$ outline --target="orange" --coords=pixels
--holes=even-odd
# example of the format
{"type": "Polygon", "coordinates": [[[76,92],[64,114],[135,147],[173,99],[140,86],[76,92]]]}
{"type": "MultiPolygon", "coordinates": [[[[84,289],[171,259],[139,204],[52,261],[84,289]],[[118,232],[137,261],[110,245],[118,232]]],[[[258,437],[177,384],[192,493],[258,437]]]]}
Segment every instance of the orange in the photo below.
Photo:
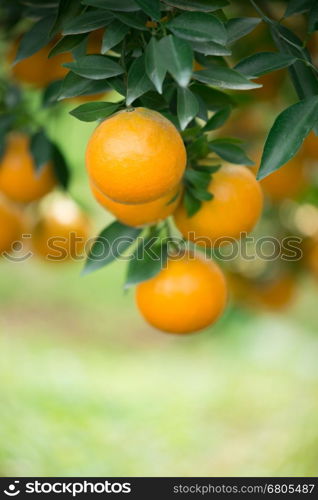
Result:
{"type": "MultiPolygon", "coordinates": [[[[287,198],[291,199],[296,197],[303,190],[306,185],[306,178],[303,159],[299,154],[293,158],[283,166],[260,181],[260,183],[265,194],[274,202],[279,202],[287,198]]],[[[258,169],[260,162],[260,155],[259,155],[256,169],[258,169]]]]}
{"type": "Polygon", "coordinates": [[[18,209],[1,195],[0,198],[0,254],[3,254],[5,252],[9,252],[11,248],[13,243],[20,240],[22,235],[24,226],[23,222],[22,215],[18,209]]]}
{"type": "Polygon", "coordinates": [[[250,170],[243,166],[235,165],[225,165],[213,175],[208,190],[214,197],[209,201],[202,202],[201,208],[193,216],[189,217],[182,202],[177,208],[174,215],[176,225],[185,238],[197,242],[197,244],[209,247],[221,243],[221,238],[239,238],[241,233],[250,232],[257,222],[261,214],[263,201],[262,192],[259,184],[250,170]]]}
{"type": "MultiPolygon", "coordinates": [[[[56,37],[53,41],[28,58],[24,59],[13,66],[11,70],[13,75],[17,81],[31,85],[40,88],[46,87],[51,82],[64,78],[69,70],[62,65],[73,60],[72,54],[69,52],[58,54],[48,59],[48,55],[60,37],[56,37]]],[[[100,53],[101,49],[103,30],[97,30],[90,33],[88,38],[87,53],[89,54],[100,53]]],[[[15,59],[20,40],[15,40],[9,49],[7,58],[11,65],[15,59]]],[[[82,96],[80,100],[90,100],[86,96],[82,96]]],[[[100,97],[102,94],[98,94],[100,97]]]]}
{"type": "Polygon", "coordinates": [[[119,220],[123,223],[129,226],[139,227],[148,224],[154,224],[170,216],[175,210],[180,201],[182,188],[180,184],[175,188],[156,200],[143,204],[129,205],[116,202],[108,198],[97,188],[91,183],[91,189],[95,198],[101,205],[112,213],[119,220]]]}
{"type": "Polygon", "coordinates": [[[296,285],[295,280],[290,274],[286,274],[269,283],[265,287],[264,284],[259,286],[258,291],[258,295],[259,301],[263,306],[272,311],[280,311],[284,309],[290,305],[295,295],[296,289],[296,285]]]}
{"type": "Polygon", "coordinates": [[[113,200],[122,203],[145,203],[159,198],[178,185],[183,174],[186,164],[186,152],[181,136],[173,124],[158,112],[143,108],[136,108],[119,112],[102,122],[95,130],[88,143],[86,154],[86,164],[91,181],[107,196],[113,200]]]}
{"type": "Polygon", "coordinates": [[[14,133],[9,136],[7,146],[4,154],[0,162],[0,188],[8,197],[14,201],[24,203],[30,202],[39,199],[53,189],[56,184],[56,180],[52,165],[48,164],[41,168],[40,173],[36,173],[33,159],[29,150],[29,139],[26,135],[14,133]]]}
{"type": "Polygon", "coordinates": [[[296,284],[295,279],[289,272],[284,272],[279,276],[267,281],[253,281],[238,275],[233,275],[230,280],[230,288],[234,298],[239,303],[254,309],[259,309],[260,308],[275,312],[281,311],[287,308],[292,302],[295,296],[296,290],[296,284]]]}
{"type": "Polygon", "coordinates": [[[303,144],[302,151],[305,160],[309,160],[318,162],[318,138],[312,130],[305,140],[303,144]]]}
{"type": "Polygon", "coordinates": [[[257,290],[256,299],[259,304],[265,308],[271,311],[279,311],[283,310],[289,306],[294,298],[296,290],[296,285],[295,280],[292,275],[286,273],[276,279],[265,284],[263,283],[258,286],[256,290],[257,290]]]}
{"type": "MultiPolygon", "coordinates": [[[[31,85],[39,88],[43,88],[53,81],[63,78],[67,74],[68,70],[61,65],[67,62],[71,62],[72,58],[71,53],[67,53],[59,54],[49,59],[48,58],[49,53],[57,41],[55,40],[47,45],[31,56],[22,60],[13,66],[11,69],[12,74],[17,81],[31,85]]],[[[11,46],[8,53],[8,61],[12,64],[15,58],[19,43],[18,39],[11,46]]]]}
{"type": "Polygon", "coordinates": [[[32,246],[35,253],[48,261],[60,261],[77,260],[81,259],[89,236],[89,228],[90,226],[88,218],[73,201],[67,198],[58,198],[48,202],[43,214],[35,225],[32,232],[32,246]]]}
{"type": "Polygon", "coordinates": [[[163,269],[153,278],[138,285],[136,289],[136,302],[141,313],[148,323],[160,330],[167,332],[181,334],[195,332],[215,323],[223,311],[226,303],[227,295],[227,289],[224,275],[220,269],[214,262],[190,253],[186,253],[177,260],[168,260],[167,267],[163,269]]]}

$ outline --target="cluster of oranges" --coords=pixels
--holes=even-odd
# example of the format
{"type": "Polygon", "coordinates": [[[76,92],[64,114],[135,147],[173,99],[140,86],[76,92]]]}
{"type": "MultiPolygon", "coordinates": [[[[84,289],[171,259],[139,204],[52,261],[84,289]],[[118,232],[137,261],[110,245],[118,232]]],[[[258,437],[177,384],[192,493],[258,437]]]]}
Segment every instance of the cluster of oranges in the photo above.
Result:
{"type": "MultiPolygon", "coordinates": [[[[200,209],[190,217],[184,202],[185,192],[183,179],[186,168],[192,168],[181,136],[173,124],[159,112],[139,107],[121,111],[102,122],[93,133],[87,145],[86,162],[92,194],[99,204],[125,225],[135,227],[153,226],[171,216],[174,224],[185,240],[198,246],[213,249],[231,240],[236,240],[253,229],[261,215],[263,204],[263,192],[274,205],[298,195],[307,184],[305,158],[316,158],[316,139],[312,133],[307,140],[303,151],[281,169],[259,183],[255,178],[261,155],[257,146],[251,155],[257,167],[249,169],[243,166],[226,164],[213,174],[208,189],[212,199],[202,202],[200,209]]],[[[290,297],[293,291],[289,275],[252,288],[250,284],[229,273],[228,284],[219,266],[210,258],[204,257],[200,251],[187,250],[177,254],[171,253],[165,267],[154,277],[136,286],[136,300],[138,308],[149,323],[160,330],[175,333],[193,332],[211,325],[220,317],[227,301],[228,285],[236,297],[259,297],[258,303],[266,304],[273,309],[284,303],[282,296],[290,297]]],[[[12,134],[8,140],[6,150],[0,164],[0,220],[7,229],[1,231],[0,252],[8,251],[13,241],[18,240],[25,228],[25,219],[21,207],[41,199],[55,187],[56,183],[53,166],[49,163],[36,172],[29,149],[29,138],[22,134],[12,134]]],[[[50,254],[54,261],[54,252],[48,242],[52,236],[62,237],[68,257],[75,258],[79,249],[70,242],[70,232],[79,235],[84,245],[88,235],[89,225],[86,216],[68,200],[40,211],[32,230],[32,244],[36,253],[45,257],[50,254]]],[[[48,59],[51,50],[58,38],[26,60],[20,62],[12,67],[12,76],[20,82],[40,88],[64,77],[67,71],[62,64],[71,60],[71,53],[60,54],[48,59]]],[[[252,137],[261,119],[253,109],[255,115],[245,109],[240,117],[230,125],[252,137]]],[[[282,73],[277,73],[277,81],[271,76],[263,78],[264,86],[256,97],[259,101],[271,99],[282,79],[282,73]]],[[[89,34],[87,54],[100,53],[102,33],[98,30],[89,34]]],[[[17,43],[9,50],[8,59],[12,62],[17,51],[17,43]]],[[[231,135],[232,131],[225,127],[219,132],[231,135]]]]}
{"type": "Polygon", "coordinates": [[[31,204],[40,200],[53,190],[57,183],[52,163],[47,163],[37,172],[35,168],[34,161],[29,149],[30,141],[27,135],[18,132],[8,135],[5,151],[0,161],[0,219],[1,223],[0,240],[0,254],[11,251],[14,243],[21,240],[23,234],[31,234],[32,249],[39,255],[46,259],[55,260],[68,260],[77,256],[83,248],[88,237],[89,226],[86,215],[71,200],[62,198],[61,196],[52,198],[45,211],[38,209],[35,217],[33,209],[31,218],[27,208],[31,204]],[[76,252],[72,245],[72,233],[78,237],[76,252]],[[54,238],[57,238],[55,248],[51,246],[50,241],[54,243],[54,238]]]}
{"type": "MultiPolygon", "coordinates": [[[[137,227],[154,224],[173,214],[175,224],[185,239],[211,248],[221,243],[223,238],[238,239],[242,233],[249,232],[257,222],[262,209],[262,194],[261,189],[252,172],[243,166],[225,165],[212,176],[209,191],[213,196],[211,200],[203,202],[200,210],[190,218],[183,204],[183,192],[182,179],[187,163],[187,155],[182,138],[172,123],[158,112],[143,108],[136,108],[119,112],[101,123],[95,130],[88,143],[86,155],[86,163],[92,192],[97,201],[126,225],[137,227]]],[[[204,258],[195,252],[186,251],[179,255],[170,255],[166,266],[153,278],[139,284],[136,289],[136,301],[141,312],[148,322],[160,330],[176,333],[186,333],[199,330],[215,322],[222,312],[226,303],[227,291],[226,281],[221,270],[212,260],[204,258]]]]}

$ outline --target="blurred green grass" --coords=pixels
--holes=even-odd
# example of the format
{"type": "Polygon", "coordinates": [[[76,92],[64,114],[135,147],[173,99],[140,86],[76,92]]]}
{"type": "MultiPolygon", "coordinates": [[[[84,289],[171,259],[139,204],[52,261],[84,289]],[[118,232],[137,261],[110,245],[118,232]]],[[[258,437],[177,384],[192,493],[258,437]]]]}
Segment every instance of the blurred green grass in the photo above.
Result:
{"type": "MultiPolygon", "coordinates": [[[[2,476],[40,475],[51,476],[121,475],[184,476],[313,476],[318,474],[318,386],[317,285],[306,280],[302,284],[299,297],[293,309],[286,315],[250,315],[242,311],[230,310],[215,327],[200,334],[181,338],[156,332],[145,324],[134,307],[133,290],[123,294],[125,266],[121,261],[90,276],[80,277],[81,264],[66,265],[46,264],[33,259],[20,264],[0,263],[0,386],[1,406],[0,429],[0,472],[2,476]]],[[[85,145],[92,127],[67,116],[65,111],[50,124],[52,136],[59,140],[71,163],[74,175],[72,194],[87,206],[96,222],[96,231],[109,220],[92,200],[87,184],[83,161],[85,145]]]]}

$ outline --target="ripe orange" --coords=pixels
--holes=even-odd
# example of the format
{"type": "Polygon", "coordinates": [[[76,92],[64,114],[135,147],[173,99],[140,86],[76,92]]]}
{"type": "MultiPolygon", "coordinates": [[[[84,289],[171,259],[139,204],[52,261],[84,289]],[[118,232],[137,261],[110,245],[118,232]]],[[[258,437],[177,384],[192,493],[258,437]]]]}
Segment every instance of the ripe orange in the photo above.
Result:
{"type": "Polygon", "coordinates": [[[89,230],[90,226],[88,218],[73,201],[67,198],[56,198],[53,200],[43,204],[43,213],[34,227],[32,233],[32,246],[35,253],[48,261],[55,261],[61,262],[71,260],[79,260],[82,256],[86,244],[89,236],[89,230]]]}
{"type": "Polygon", "coordinates": [[[3,254],[5,252],[9,252],[13,243],[20,240],[23,232],[24,225],[22,215],[17,208],[7,200],[2,194],[0,197],[0,254],[3,254]]]}
{"type": "Polygon", "coordinates": [[[167,267],[163,269],[153,278],[138,285],[136,289],[136,300],[138,308],[145,319],[153,326],[158,329],[166,332],[182,334],[198,331],[216,322],[224,309],[227,297],[227,288],[223,273],[215,263],[193,254],[186,253],[177,260],[168,260],[167,267]]]}
{"type": "Polygon", "coordinates": [[[256,299],[258,303],[266,309],[273,311],[281,311],[287,308],[292,302],[295,296],[296,290],[296,283],[294,277],[288,273],[285,273],[274,280],[269,282],[266,284],[263,283],[258,286],[256,290],[257,290],[256,299]]]}
{"type": "MultiPolygon", "coordinates": [[[[57,40],[55,40],[28,58],[22,60],[13,66],[12,66],[11,71],[14,78],[19,82],[31,85],[35,87],[42,88],[46,86],[53,81],[64,78],[68,70],[61,65],[67,62],[71,62],[72,58],[70,53],[59,54],[49,59],[48,58],[49,52],[53,47],[57,40]]],[[[11,46],[8,53],[8,60],[11,65],[15,58],[19,43],[18,39],[11,46]]]]}
{"type": "Polygon", "coordinates": [[[131,205],[124,204],[116,202],[108,198],[97,188],[91,183],[91,190],[96,200],[105,208],[115,215],[118,220],[127,225],[137,227],[156,223],[170,216],[175,210],[180,201],[182,189],[180,184],[175,188],[156,200],[147,203],[131,205]]]}
{"type": "Polygon", "coordinates": [[[41,169],[39,173],[35,171],[33,159],[29,151],[29,140],[27,135],[14,133],[9,137],[5,152],[0,162],[0,188],[8,197],[14,201],[24,203],[30,202],[39,199],[53,189],[56,184],[56,180],[52,165],[48,164],[41,169]]]}
{"type": "Polygon", "coordinates": [[[240,304],[248,307],[252,309],[264,309],[270,311],[277,312],[282,311],[288,307],[292,302],[295,296],[296,290],[296,282],[294,277],[289,272],[285,272],[273,279],[266,281],[254,281],[239,275],[233,275],[229,277],[230,289],[233,295],[233,298],[240,304]]]}
{"type": "Polygon", "coordinates": [[[211,246],[222,243],[216,240],[223,238],[239,238],[242,233],[251,231],[259,219],[262,209],[263,200],[261,188],[250,170],[243,166],[233,165],[224,165],[221,169],[214,174],[208,189],[213,195],[212,200],[203,202],[199,211],[191,217],[188,216],[184,206],[182,203],[178,206],[174,215],[175,222],[182,235],[187,239],[194,241],[203,246],[211,246]]]}
{"type": "MultiPolygon", "coordinates": [[[[48,59],[49,53],[60,37],[56,37],[54,40],[34,54],[12,66],[11,71],[13,76],[17,81],[31,85],[40,88],[47,86],[51,82],[64,78],[69,70],[61,65],[72,61],[72,54],[69,52],[58,54],[48,59]]],[[[102,41],[103,30],[96,30],[91,32],[88,38],[87,53],[89,54],[100,53],[102,41]]],[[[7,56],[9,63],[12,64],[15,58],[19,44],[19,40],[15,40],[9,49],[7,56]]],[[[81,99],[84,100],[84,95],[81,99]]],[[[90,100],[86,98],[85,100],[90,100]]]]}
{"type": "Polygon", "coordinates": [[[96,129],[89,140],[86,153],[86,164],[91,181],[107,196],[113,200],[122,203],[145,203],[159,198],[179,184],[186,165],[186,151],[180,134],[171,122],[159,113],[145,108],[136,108],[119,112],[102,122],[96,129]]]}
{"type": "MultiPolygon", "coordinates": [[[[287,198],[291,199],[296,197],[306,186],[306,176],[303,157],[299,154],[283,166],[260,181],[260,183],[265,194],[274,202],[279,202],[287,198]]],[[[256,162],[257,168],[253,171],[258,170],[260,162],[260,156],[259,154],[256,162]]]]}

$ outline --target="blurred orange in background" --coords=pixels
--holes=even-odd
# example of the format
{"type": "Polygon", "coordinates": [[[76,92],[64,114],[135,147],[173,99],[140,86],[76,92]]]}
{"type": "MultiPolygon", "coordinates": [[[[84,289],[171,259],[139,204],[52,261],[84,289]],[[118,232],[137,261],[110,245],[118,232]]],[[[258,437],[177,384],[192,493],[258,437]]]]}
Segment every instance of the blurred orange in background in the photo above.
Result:
{"type": "Polygon", "coordinates": [[[9,201],[0,193],[0,254],[10,251],[13,243],[20,240],[25,227],[25,223],[22,212],[13,204],[9,201]]]}
{"type": "Polygon", "coordinates": [[[57,183],[52,164],[49,163],[43,166],[38,172],[36,171],[33,158],[29,149],[30,145],[29,138],[27,135],[20,133],[13,133],[8,137],[4,154],[0,162],[0,190],[15,202],[26,203],[39,199],[52,190],[57,183]]]}
{"type": "Polygon", "coordinates": [[[88,217],[72,199],[58,194],[43,200],[43,204],[39,208],[39,214],[38,219],[32,230],[32,247],[36,254],[48,261],[59,262],[74,260],[79,260],[83,258],[83,252],[90,234],[90,223],[88,217]]]}
{"type": "MultiPolygon", "coordinates": [[[[272,202],[277,203],[281,202],[286,199],[293,199],[303,191],[308,185],[308,181],[303,152],[301,150],[297,155],[284,165],[260,181],[260,184],[265,194],[272,202]]],[[[250,154],[251,158],[255,161],[255,166],[253,166],[253,170],[256,174],[260,166],[262,152],[260,149],[255,152],[250,154]]]]}
{"type": "Polygon", "coordinates": [[[11,71],[13,78],[19,82],[33,86],[37,88],[43,88],[53,81],[64,78],[68,71],[68,70],[61,65],[72,61],[72,55],[69,53],[65,53],[59,54],[49,59],[48,58],[49,53],[59,39],[56,39],[41,49],[31,56],[13,65],[19,45],[19,39],[12,43],[7,55],[9,63],[12,64],[11,71]]]}

